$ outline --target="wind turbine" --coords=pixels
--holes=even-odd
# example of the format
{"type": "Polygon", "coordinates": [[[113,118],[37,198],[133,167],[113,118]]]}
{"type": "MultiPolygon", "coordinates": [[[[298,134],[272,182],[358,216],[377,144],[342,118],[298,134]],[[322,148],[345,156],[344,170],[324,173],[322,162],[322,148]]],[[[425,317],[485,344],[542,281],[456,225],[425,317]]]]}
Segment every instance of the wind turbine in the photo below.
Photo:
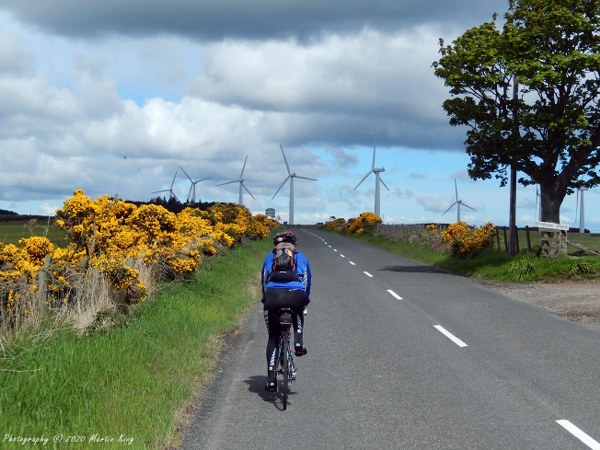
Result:
{"type": "Polygon", "coordinates": [[[466,207],[474,211],[476,211],[475,209],[466,204],[461,200],[459,199],[457,187],[456,179],[454,180],[455,188],[455,196],[456,200],[455,201],[442,215],[446,214],[450,209],[456,205],[457,207],[457,222],[460,222],[460,209],[461,205],[466,207]]]}
{"type": "Polygon", "coordinates": [[[585,233],[585,228],[584,201],[584,191],[587,189],[582,188],[578,189],[576,208],[575,216],[577,216],[577,211],[580,203],[579,216],[579,232],[581,233],[585,233]]]}
{"type": "Polygon", "coordinates": [[[251,197],[256,200],[255,198],[245,185],[244,182],[243,176],[247,161],[248,157],[248,155],[246,155],[245,161],[242,170],[240,174],[239,179],[233,180],[223,183],[216,185],[220,186],[233,183],[239,183],[239,206],[243,205],[243,198],[242,189],[246,190],[251,197]]]}
{"type": "Polygon", "coordinates": [[[376,216],[381,217],[380,212],[380,182],[389,192],[389,189],[380,176],[380,173],[385,171],[385,167],[377,168],[375,166],[376,150],[376,143],[374,139],[372,165],[371,169],[362,179],[356,186],[354,189],[355,191],[361,183],[372,173],[376,174],[375,175],[375,189],[374,212],[376,216]]]}
{"type": "Polygon", "coordinates": [[[156,193],[169,192],[169,200],[174,197],[178,202],[179,200],[178,198],[173,191],[173,186],[177,175],[177,171],[176,171],[172,182],[169,189],[162,190],[151,192],[154,194],[156,193]]]}
{"type": "Polygon", "coordinates": [[[291,172],[285,153],[281,144],[280,146],[288,173],[288,176],[284,180],[271,199],[274,199],[277,194],[289,179],[290,181],[290,187],[289,210],[289,218],[288,220],[290,225],[294,225],[294,179],[296,178],[310,180],[314,181],[318,181],[317,179],[301,176],[291,172]]]}
{"type": "Polygon", "coordinates": [[[191,197],[192,203],[196,203],[196,184],[202,181],[204,181],[210,178],[211,177],[202,178],[204,179],[199,179],[194,181],[180,165],[180,168],[189,180],[191,184],[188,192],[188,196],[186,202],[187,203],[189,203],[191,197]]]}

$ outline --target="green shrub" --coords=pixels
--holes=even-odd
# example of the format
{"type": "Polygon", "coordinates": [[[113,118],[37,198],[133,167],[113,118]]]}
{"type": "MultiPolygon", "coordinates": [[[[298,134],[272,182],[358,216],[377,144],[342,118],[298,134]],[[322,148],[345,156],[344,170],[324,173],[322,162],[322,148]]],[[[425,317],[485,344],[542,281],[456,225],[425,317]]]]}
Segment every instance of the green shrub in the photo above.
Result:
{"type": "Polygon", "coordinates": [[[515,281],[521,281],[530,280],[534,278],[535,268],[536,270],[536,264],[530,257],[526,255],[527,256],[520,256],[511,262],[508,268],[508,272],[511,274],[515,281]]]}

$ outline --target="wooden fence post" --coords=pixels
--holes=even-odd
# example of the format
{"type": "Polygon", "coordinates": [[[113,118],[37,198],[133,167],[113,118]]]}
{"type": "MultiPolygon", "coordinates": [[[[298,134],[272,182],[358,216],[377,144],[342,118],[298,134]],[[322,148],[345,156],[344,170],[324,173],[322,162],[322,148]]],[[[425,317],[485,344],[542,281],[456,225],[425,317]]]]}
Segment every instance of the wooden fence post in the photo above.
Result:
{"type": "Polygon", "coordinates": [[[46,255],[42,269],[38,273],[38,300],[41,306],[42,304],[44,307],[47,301],[48,283],[48,270],[50,266],[51,262],[51,255],[46,255]]]}

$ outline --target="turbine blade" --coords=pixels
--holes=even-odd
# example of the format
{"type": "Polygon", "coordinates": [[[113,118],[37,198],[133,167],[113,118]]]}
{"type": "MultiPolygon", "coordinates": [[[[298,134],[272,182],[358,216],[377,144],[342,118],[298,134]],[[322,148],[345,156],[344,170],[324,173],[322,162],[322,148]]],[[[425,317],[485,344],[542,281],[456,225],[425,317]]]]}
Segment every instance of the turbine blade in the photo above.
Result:
{"type": "Polygon", "coordinates": [[[459,203],[455,201],[447,210],[442,213],[442,217],[444,215],[454,207],[454,206],[458,204],[459,203]]]}
{"type": "Polygon", "coordinates": [[[239,182],[241,180],[234,180],[226,182],[216,185],[219,186],[220,186],[233,183],[239,182]]]}
{"type": "Polygon", "coordinates": [[[190,182],[194,182],[193,181],[191,178],[183,168],[184,167],[179,166],[180,168],[186,176],[190,181],[190,182]]]}
{"type": "Polygon", "coordinates": [[[372,168],[373,171],[375,168],[376,151],[375,146],[373,148],[372,168]]]}
{"type": "Polygon", "coordinates": [[[170,188],[172,189],[173,186],[177,175],[177,171],[176,171],[172,182],[170,188]]]}
{"type": "Polygon", "coordinates": [[[273,196],[272,199],[274,199],[277,194],[285,184],[288,180],[290,177],[290,175],[287,176],[282,183],[273,196]]]}
{"type": "Polygon", "coordinates": [[[461,205],[466,207],[474,211],[476,211],[476,209],[472,207],[471,207],[463,202],[461,202],[461,205]]]}
{"type": "Polygon", "coordinates": [[[240,181],[243,177],[243,174],[245,169],[248,157],[248,156],[247,154],[245,160],[239,179],[240,177],[240,181]]]}
{"type": "Polygon", "coordinates": [[[307,180],[318,181],[317,179],[301,176],[295,175],[295,178],[303,179],[307,180]]]}
{"type": "Polygon", "coordinates": [[[289,175],[291,175],[291,172],[290,167],[287,160],[285,153],[281,144],[280,145],[280,146],[283,156],[286,167],[289,175]]]}
{"type": "Polygon", "coordinates": [[[208,177],[201,179],[200,179],[192,182],[195,184],[196,184],[203,181],[210,179],[212,177],[208,177]]]}
{"type": "Polygon", "coordinates": [[[390,190],[381,177],[379,179],[380,181],[383,185],[388,191],[390,190]]]}
{"type": "Polygon", "coordinates": [[[373,152],[372,165],[372,170],[376,169],[375,168],[376,152],[376,147],[377,129],[375,129],[374,134],[373,152]]]}
{"type": "Polygon", "coordinates": [[[372,170],[368,172],[355,187],[354,190],[356,190],[361,183],[372,173],[373,173],[373,170],[372,170]]]}
{"type": "Polygon", "coordinates": [[[242,186],[251,197],[255,200],[256,200],[252,193],[251,193],[245,185],[244,183],[241,183],[242,186]]]}
{"type": "Polygon", "coordinates": [[[455,187],[455,198],[457,202],[459,200],[457,186],[457,182],[455,177],[454,181],[455,187]]]}

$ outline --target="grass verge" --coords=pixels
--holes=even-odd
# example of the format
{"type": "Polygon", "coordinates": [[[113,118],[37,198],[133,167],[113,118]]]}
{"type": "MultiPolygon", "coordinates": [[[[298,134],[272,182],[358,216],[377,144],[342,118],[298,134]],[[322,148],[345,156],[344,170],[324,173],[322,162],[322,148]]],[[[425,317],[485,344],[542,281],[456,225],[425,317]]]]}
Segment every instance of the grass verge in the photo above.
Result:
{"type": "Polygon", "coordinates": [[[0,362],[0,444],[25,448],[31,447],[9,439],[47,439],[46,448],[88,448],[92,444],[102,444],[103,448],[121,448],[130,443],[132,448],[163,448],[177,439],[174,432],[178,414],[187,407],[202,383],[207,380],[220,345],[220,337],[233,329],[250,306],[260,298],[259,272],[264,255],[270,248],[270,240],[253,241],[233,249],[225,256],[208,260],[190,281],[165,285],[159,293],[140,305],[116,327],[79,335],[69,327],[49,329],[23,337],[18,344],[3,349],[0,362]]]}
{"type": "Polygon", "coordinates": [[[355,234],[340,232],[340,234],[362,240],[420,262],[443,269],[456,274],[486,280],[508,282],[552,282],[586,280],[600,280],[600,257],[596,256],[547,258],[541,258],[530,252],[522,252],[514,258],[509,257],[505,252],[492,248],[486,249],[473,257],[461,260],[424,245],[413,244],[403,240],[393,241],[384,236],[369,234],[355,234]]]}

